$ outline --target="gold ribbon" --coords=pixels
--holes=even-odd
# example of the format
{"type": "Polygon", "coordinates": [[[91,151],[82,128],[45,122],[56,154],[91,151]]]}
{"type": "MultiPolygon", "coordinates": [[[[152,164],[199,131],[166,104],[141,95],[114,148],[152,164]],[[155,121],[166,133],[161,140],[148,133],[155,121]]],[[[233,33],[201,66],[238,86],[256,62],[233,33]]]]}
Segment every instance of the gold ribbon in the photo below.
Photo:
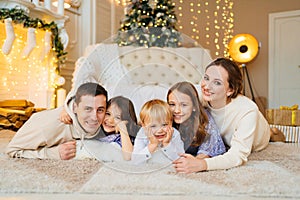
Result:
{"type": "Polygon", "coordinates": [[[290,107],[286,106],[280,106],[280,110],[298,110],[298,104],[296,104],[290,107]]]}
{"type": "Polygon", "coordinates": [[[290,107],[286,106],[280,106],[280,110],[290,110],[292,111],[292,115],[291,122],[292,120],[292,125],[295,125],[296,123],[296,112],[298,109],[298,104],[296,104],[290,107]]]}

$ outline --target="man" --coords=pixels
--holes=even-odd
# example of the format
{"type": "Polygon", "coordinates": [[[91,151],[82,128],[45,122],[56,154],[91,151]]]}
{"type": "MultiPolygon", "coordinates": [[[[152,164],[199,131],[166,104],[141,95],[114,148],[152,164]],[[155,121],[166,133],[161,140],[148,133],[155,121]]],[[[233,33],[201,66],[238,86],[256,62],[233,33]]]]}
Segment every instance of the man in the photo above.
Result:
{"type": "Polygon", "coordinates": [[[103,87],[96,83],[85,83],[78,88],[75,96],[66,104],[65,109],[72,119],[73,123],[71,124],[65,124],[60,121],[59,117],[63,107],[62,107],[33,114],[27,122],[19,129],[6,148],[6,153],[11,157],[24,158],[57,159],[68,160],[74,158],[76,155],[76,140],[87,138],[91,138],[97,135],[104,118],[106,110],[107,96],[107,92],[103,87]]]}

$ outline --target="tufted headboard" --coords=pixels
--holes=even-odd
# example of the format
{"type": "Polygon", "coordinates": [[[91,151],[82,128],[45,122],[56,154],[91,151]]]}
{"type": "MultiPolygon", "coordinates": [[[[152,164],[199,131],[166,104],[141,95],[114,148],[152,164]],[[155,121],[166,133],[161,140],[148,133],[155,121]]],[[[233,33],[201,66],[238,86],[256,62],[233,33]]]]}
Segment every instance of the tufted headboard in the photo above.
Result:
{"type": "Polygon", "coordinates": [[[179,81],[187,80],[193,83],[198,83],[200,79],[203,69],[211,60],[209,53],[207,50],[200,48],[154,48],[156,47],[148,48],[137,48],[129,46],[130,47],[119,47],[120,62],[129,72],[133,82],[137,84],[144,84],[146,82],[165,84],[170,86],[179,81]]]}
{"type": "Polygon", "coordinates": [[[194,84],[198,84],[200,82],[205,66],[212,60],[208,50],[199,47],[187,48],[165,48],[151,47],[151,48],[127,46],[121,47],[115,44],[102,44],[90,45],[86,50],[84,56],[78,59],[75,70],[73,74],[73,80],[72,91],[76,91],[77,87],[81,84],[89,81],[98,82],[104,86],[109,92],[110,97],[118,95],[126,96],[132,99],[136,105],[138,110],[144,102],[152,98],[165,98],[166,92],[170,86],[180,81],[188,81],[194,84]]]}

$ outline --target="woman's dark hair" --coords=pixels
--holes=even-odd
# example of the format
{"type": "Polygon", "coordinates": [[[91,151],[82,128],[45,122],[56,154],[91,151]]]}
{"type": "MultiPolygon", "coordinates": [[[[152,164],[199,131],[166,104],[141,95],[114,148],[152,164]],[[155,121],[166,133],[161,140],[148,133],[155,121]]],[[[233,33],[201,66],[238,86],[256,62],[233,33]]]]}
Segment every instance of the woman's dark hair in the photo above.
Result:
{"type": "Polygon", "coordinates": [[[232,96],[231,94],[230,98],[234,98],[238,96],[237,95],[242,93],[243,87],[243,77],[240,69],[237,63],[227,58],[217,58],[209,64],[206,68],[206,71],[209,67],[214,66],[220,66],[224,68],[228,73],[228,80],[229,86],[233,91],[232,96]]]}
{"type": "Polygon", "coordinates": [[[186,149],[190,146],[198,146],[204,141],[206,134],[207,134],[205,129],[207,124],[208,124],[208,117],[204,108],[200,102],[198,93],[194,85],[188,82],[184,81],[185,82],[179,82],[172,86],[169,90],[167,94],[167,101],[169,104],[169,96],[173,91],[177,90],[177,91],[187,95],[191,98],[193,105],[194,110],[188,120],[181,124],[178,124],[173,121],[173,127],[174,127],[179,130],[182,140],[183,140],[185,149],[186,149]]]}
{"type": "Polygon", "coordinates": [[[87,82],[89,83],[85,83],[79,86],[75,95],[75,103],[78,105],[81,101],[81,97],[87,95],[93,96],[104,95],[106,98],[107,100],[107,92],[102,86],[97,83],[87,82]]]}
{"type": "Polygon", "coordinates": [[[126,125],[128,132],[129,135],[135,137],[137,133],[140,128],[141,127],[137,125],[137,118],[135,112],[134,106],[131,100],[125,97],[121,96],[117,96],[110,99],[107,104],[107,109],[110,105],[114,104],[118,106],[118,107],[121,111],[121,119],[122,121],[126,121],[128,122],[126,125]]]}

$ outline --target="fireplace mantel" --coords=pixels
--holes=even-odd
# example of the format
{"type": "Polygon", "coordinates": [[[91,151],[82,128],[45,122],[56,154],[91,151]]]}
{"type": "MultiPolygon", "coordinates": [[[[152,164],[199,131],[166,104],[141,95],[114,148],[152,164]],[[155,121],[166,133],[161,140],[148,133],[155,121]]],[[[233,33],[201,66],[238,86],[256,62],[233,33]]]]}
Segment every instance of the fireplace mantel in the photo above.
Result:
{"type": "MultiPolygon", "coordinates": [[[[32,27],[25,27],[17,23],[12,22],[9,30],[5,20],[0,22],[0,71],[1,75],[0,86],[0,100],[13,99],[25,99],[33,102],[36,107],[45,108],[52,108],[56,107],[56,91],[57,87],[56,82],[61,76],[56,73],[55,55],[50,39],[50,44],[47,42],[51,36],[46,37],[47,31],[42,29],[32,28],[31,36],[28,30],[32,27]],[[14,38],[9,46],[11,48],[4,48],[9,39],[8,36],[14,38]],[[23,56],[28,46],[32,48],[23,56]],[[50,50],[46,51],[48,46],[50,50]]],[[[31,1],[19,0],[0,0],[0,8],[8,9],[10,10],[16,8],[22,9],[31,19],[39,19],[48,24],[53,22],[57,25],[59,39],[65,50],[67,48],[69,41],[69,37],[65,29],[65,24],[69,19],[62,10],[45,4],[46,0],[44,1],[35,0],[31,1]]]]}

